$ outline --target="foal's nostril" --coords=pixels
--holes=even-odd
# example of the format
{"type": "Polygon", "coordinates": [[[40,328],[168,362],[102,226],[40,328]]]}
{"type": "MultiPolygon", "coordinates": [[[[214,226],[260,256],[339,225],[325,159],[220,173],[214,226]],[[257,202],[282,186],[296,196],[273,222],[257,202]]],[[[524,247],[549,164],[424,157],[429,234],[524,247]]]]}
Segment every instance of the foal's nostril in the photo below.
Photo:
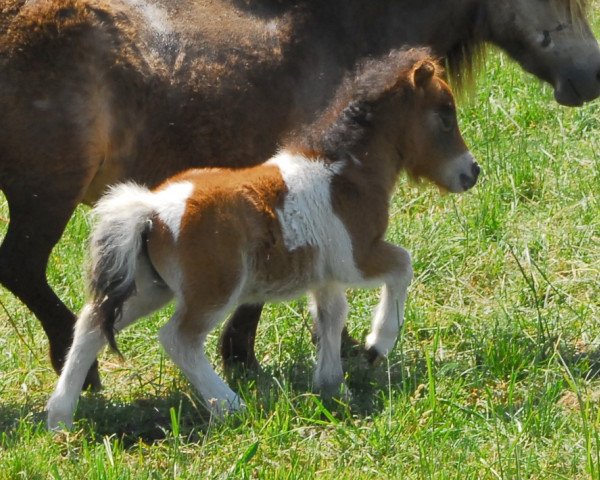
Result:
{"type": "Polygon", "coordinates": [[[460,174],[459,179],[462,187],[464,191],[468,190],[469,189],[475,184],[476,180],[476,178],[470,176],[465,174],[460,174]]]}
{"type": "Polygon", "coordinates": [[[472,172],[472,173],[476,179],[477,179],[480,173],[481,169],[478,163],[474,162],[471,168],[472,172]]]}

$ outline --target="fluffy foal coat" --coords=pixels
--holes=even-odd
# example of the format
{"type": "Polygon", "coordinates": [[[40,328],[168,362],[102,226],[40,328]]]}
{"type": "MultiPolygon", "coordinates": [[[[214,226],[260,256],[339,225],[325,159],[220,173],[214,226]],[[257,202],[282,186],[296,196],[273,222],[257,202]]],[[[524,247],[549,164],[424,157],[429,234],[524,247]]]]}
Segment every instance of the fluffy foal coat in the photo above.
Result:
{"type": "Polygon", "coordinates": [[[331,104],[314,124],[289,139],[279,153],[262,165],[242,170],[196,169],[179,174],[152,191],[133,184],[116,185],[99,203],[95,210],[98,220],[91,239],[90,298],[76,324],[74,342],[55,391],[48,403],[48,426],[71,425],[73,414],[86,374],[100,348],[108,342],[116,348],[113,334],[175,298],[177,311],[158,335],[164,348],[202,396],[208,407],[218,414],[242,407],[241,400],[214,371],[203,352],[206,335],[238,304],[293,298],[308,291],[319,337],[314,387],[326,395],[339,394],[344,384],[339,341],[347,313],[346,286],[384,286],[366,345],[375,355],[384,356],[392,349],[403,320],[404,302],[412,274],[409,252],[383,240],[388,221],[388,207],[394,184],[401,170],[416,178],[424,176],[450,192],[462,192],[475,185],[479,171],[458,130],[453,96],[439,69],[426,50],[396,51],[382,59],[365,61],[342,84],[331,104]]]}

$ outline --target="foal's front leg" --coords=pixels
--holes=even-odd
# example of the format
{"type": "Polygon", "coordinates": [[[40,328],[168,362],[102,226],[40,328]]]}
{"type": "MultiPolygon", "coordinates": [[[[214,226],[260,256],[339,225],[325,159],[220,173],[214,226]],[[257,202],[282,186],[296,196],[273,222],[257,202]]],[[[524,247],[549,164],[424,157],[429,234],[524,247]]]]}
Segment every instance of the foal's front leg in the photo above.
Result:
{"type": "Polygon", "coordinates": [[[404,308],[407,295],[407,289],[412,279],[413,273],[410,254],[402,248],[382,241],[374,250],[363,268],[369,279],[381,278],[384,282],[379,303],[375,311],[371,326],[371,330],[366,339],[366,346],[370,362],[375,363],[389,353],[394,346],[404,320],[404,308]]]}
{"type": "Polygon", "coordinates": [[[311,292],[312,296],[310,307],[318,334],[318,354],[317,363],[314,375],[314,388],[327,398],[341,393],[340,389],[343,385],[343,372],[341,358],[341,335],[347,315],[348,307],[344,289],[340,284],[329,284],[316,291],[311,292]]]}

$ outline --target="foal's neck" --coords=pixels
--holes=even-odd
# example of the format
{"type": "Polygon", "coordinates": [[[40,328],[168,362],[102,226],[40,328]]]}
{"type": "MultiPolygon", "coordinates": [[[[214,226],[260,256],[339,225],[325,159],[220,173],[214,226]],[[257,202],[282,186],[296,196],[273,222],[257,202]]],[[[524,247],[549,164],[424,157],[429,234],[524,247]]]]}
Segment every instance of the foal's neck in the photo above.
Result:
{"type": "Polygon", "coordinates": [[[388,200],[391,196],[396,182],[402,169],[401,156],[397,149],[380,136],[376,136],[359,151],[350,151],[346,153],[343,167],[339,175],[346,176],[364,184],[365,190],[378,190],[380,194],[384,194],[388,200]]]}
{"type": "MultiPolygon", "coordinates": [[[[354,185],[358,192],[377,192],[378,196],[384,195],[389,199],[403,166],[402,145],[397,144],[387,135],[389,126],[380,125],[379,122],[360,125],[343,114],[325,124],[318,121],[310,126],[303,132],[293,137],[283,149],[293,154],[299,154],[311,161],[323,162],[329,165],[338,179],[354,185]]],[[[396,125],[390,130],[402,129],[403,119],[394,116],[396,125]]]]}

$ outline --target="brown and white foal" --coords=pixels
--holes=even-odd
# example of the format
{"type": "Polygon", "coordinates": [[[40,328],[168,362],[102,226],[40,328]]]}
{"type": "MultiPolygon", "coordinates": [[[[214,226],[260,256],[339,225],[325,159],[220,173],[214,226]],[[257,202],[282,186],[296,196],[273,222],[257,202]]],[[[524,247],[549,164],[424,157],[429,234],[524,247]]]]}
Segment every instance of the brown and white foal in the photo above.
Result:
{"type": "Polygon", "coordinates": [[[176,298],[176,312],[158,334],[162,345],[215,413],[241,408],[242,402],[213,369],[203,351],[207,334],[237,305],[293,298],[309,291],[319,337],[317,366],[314,375],[314,387],[327,396],[341,391],[343,380],[339,341],[347,313],[345,287],[385,285],[366,342],[373,353],[384,357],[393,346],[403,320],[404,302],[412,274],[409,252],[383,240],[388,221],[388,206],[395,182],[402,169],[414,178],[426,177],[450,192],[463,192],[475,185],[479,171],[458,130],[453,95],[427,50],[395,51],[382,59],[365,61],[343,82],[330,106],[314,124],[289,139],[279,153],[262,165],[242,170],[216,169],[193,169],[179,174],[152,191],[133,184],[116,185],[98,204],[95,211],[98,220],[91,238],[90,298],[76,324],[74,341],[56,388],[48,403],[48,427],[71,426],[73,414],[86,374],[101,347],[108,342],[116,349],[114,333],[176,298]]]}

